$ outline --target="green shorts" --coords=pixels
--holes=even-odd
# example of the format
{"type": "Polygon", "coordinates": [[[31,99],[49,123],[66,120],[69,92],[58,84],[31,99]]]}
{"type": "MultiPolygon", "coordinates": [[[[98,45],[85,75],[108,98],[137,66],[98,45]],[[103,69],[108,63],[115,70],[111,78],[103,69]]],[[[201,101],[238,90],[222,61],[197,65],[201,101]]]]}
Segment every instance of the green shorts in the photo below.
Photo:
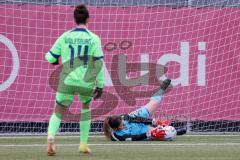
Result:
{"type": "Polygon", "coordinates": [[[79,97],[79,98],[83,104],[88,104],[90,103],[92,99],[93,89],[76,86],[64,85],[59,85],[58,88],[56,95],[56,103],[64,106],[69,107],[73,101],[74,97],[74,95],[78,95],[79,97]]]}

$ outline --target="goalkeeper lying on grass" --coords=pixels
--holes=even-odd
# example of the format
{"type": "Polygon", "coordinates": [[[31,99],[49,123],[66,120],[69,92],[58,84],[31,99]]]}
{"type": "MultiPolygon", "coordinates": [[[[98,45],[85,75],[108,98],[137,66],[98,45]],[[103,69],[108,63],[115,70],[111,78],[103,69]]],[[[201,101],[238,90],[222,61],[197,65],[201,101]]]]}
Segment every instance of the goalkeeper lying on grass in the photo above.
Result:
{"type": "Polygon", "coordinates": [[[184,128],[176,130],[174,127],[170,126],[171,121],[165,121],[155,120],[150,117],[158,107],[161,101],[163,94],[170,84],[172,80],[168,79],[163,82],[159,91],[151,97],[151,99],[149,103],[133,112],[128,115],[116,115],[107,117],[104,122],[103,128],[105,136],[113,141],[124,141],[128,140],[132,141],[149,140],[172,140],[178,135],[182,135],[186,133],[186,129],[184,128]]]}

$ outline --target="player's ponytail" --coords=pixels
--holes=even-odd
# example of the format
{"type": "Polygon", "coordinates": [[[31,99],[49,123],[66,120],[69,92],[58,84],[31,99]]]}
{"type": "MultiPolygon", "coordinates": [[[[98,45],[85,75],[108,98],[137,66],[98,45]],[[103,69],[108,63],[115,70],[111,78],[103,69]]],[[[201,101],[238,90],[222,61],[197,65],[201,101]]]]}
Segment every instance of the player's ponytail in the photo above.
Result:
{"type": "Polygon", "coordinates": [[[103,130],[104,134],[107,138],[108,139],[110,140],[111,138],[111,127],[109,125],[109,118],[111,117],[107,117],[104,121],[103,126],[103,130]]]}
{"type": "Polygon", "coordinates": [[[111,135],[113,131],[119,130],[119,128],[122,122],[123,121],[122,116],[118,115],[112,115],[114,116],[110,116],[106,118],[103,125],[103,129],[105,136],[109,139],[113,138],[112,137],[112,135],[111,135]]]}

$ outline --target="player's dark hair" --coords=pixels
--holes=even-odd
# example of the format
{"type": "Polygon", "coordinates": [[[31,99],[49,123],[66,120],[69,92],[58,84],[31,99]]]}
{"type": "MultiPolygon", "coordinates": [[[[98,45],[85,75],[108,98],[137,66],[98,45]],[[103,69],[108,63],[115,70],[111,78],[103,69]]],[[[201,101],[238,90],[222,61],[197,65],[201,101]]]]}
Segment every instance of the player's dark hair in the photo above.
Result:
{"type": "Polygon", "coordinates": [[[89,12],[86,6],[84,5],[79,5],[75,7],[74,12],[74,18],[75,22],[77,25],[82,24],[86,24],[89,17],[89,12]]]}
{"type": "Polygon", "coordinates": [[[122,120],[122,117],[118,115],[113,115],[115,116],[110,116],[108,121],[109,125],[112,129],[118,129],[121,124],[122,120]]]}
{"type": "Polygon", "coordinates": [[[112,130],[118,129],[122,122],[122,117],[117,115],[113,116],[111,116],[107,117],[104,121],[103,127],[104,135],[109,139],[111,139],[111,130],[114,129],[112,130]]]}

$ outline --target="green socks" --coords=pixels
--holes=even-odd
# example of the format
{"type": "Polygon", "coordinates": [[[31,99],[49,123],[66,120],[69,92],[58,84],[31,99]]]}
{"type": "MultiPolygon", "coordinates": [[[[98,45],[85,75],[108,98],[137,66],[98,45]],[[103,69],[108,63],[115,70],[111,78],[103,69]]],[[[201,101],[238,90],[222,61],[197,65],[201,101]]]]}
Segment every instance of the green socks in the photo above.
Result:
{"type": "Polygon", "coordinates": [[[48,132],[48,136],[53,136],[54,138],[56,134],[58,129],[59,129],[62,117],[63,116],[59,113],[53,113],[49,121],[48,132]]]}
{"type": "MultiPolygon", "coordinates": [[[[80,139],[81,143],[87,144],[89,135],[89,131],[91,126],[91,113],[90,109],[84,109],[82,108],[81,112],[80,129],[80,139]]],[[[53,136],[54,138],[56,134],[58,129],[59,129],[61,123],[62,115],[58,113],[53,113],[49,121],[48,132],[48,136],[53,136]]]]}
{"type": "Polygon", "coordinates": [[[91,113],[90,109],[86,109],[82,108],[81,111],[80,129],[80,142],[86,144],[87,144],[89,135],[89,131],[91,126],[91,113]]]}

